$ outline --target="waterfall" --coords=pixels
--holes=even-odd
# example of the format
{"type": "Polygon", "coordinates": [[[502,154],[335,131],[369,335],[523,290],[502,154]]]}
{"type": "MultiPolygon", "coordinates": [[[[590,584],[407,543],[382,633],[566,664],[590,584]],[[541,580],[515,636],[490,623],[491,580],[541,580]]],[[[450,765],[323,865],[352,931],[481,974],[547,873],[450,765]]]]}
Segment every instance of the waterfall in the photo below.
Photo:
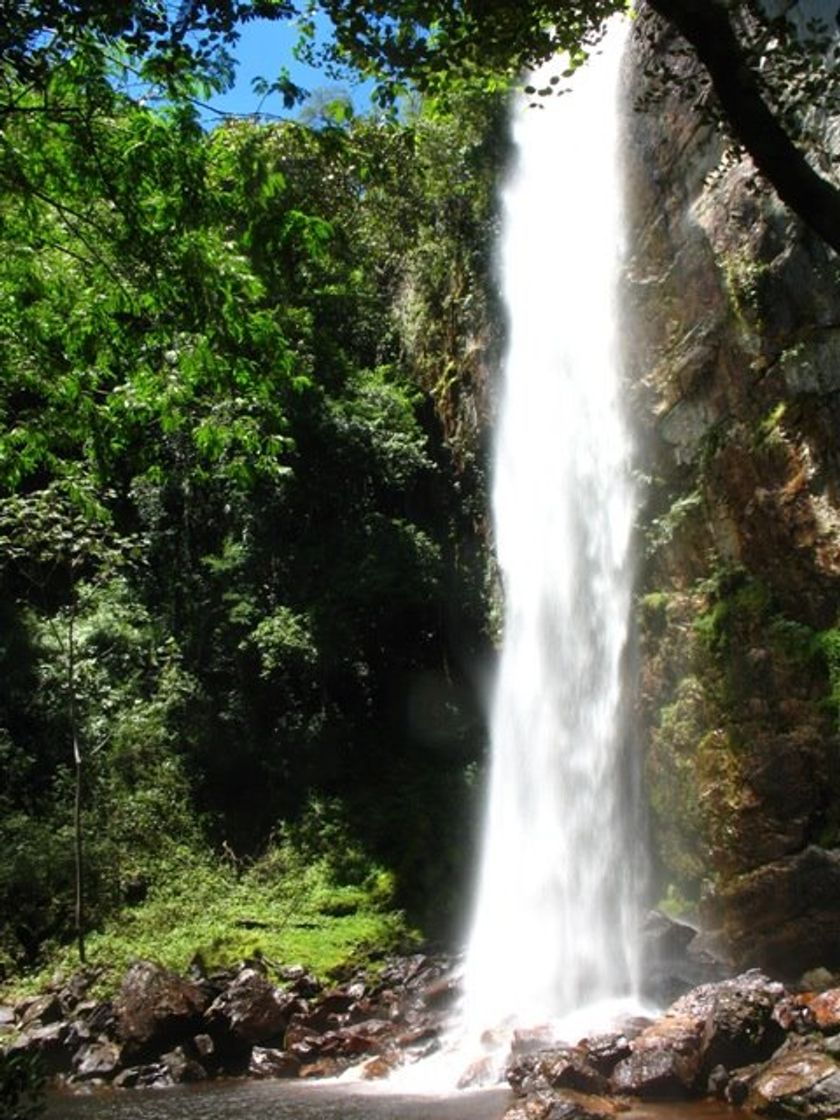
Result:
{"type": "MultiPolygon", "coordinates": [[[[569,95],[541,98],[542,108],[529,108],[520,95],[512,126],[516,157],[504,194],[500,271],[509,327],[495,454],[493,498],[497,552],[504,590],[504,638],[491,721],[492,758],[479,884],[466,965],[465,1024],[476,1032],[502,1024],[535,1025],[600,1001],[633,994],[635,973],[633,781],[628,764],[622,681],[631,599],[630,537],[636,503],[630,472],[631,444],[620,401],[616,293],[621,235],[618,148],[618,75],[624,25],[612,25],[598,52],[573,78],[569,95]]],[[[533,79],[538,88],[562,67],[556,61],[533,79]]]]}

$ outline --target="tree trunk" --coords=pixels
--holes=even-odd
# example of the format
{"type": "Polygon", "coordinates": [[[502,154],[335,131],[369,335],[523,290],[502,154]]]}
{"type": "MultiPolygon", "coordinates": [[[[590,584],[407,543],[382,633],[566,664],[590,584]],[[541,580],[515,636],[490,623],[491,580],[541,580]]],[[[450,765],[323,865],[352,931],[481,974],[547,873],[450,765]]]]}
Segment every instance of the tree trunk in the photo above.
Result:
{"type": "Polygon", "coordinates": [[[69,697],[69,713],[75,774],[74,819],[75,895],[75,920],[79,960],[83,965],[86,960],[84,925],[84,882],[82,820],[83,761],[79,742],[75,690],[75,626],[76,610],[75,587],[71,591],[71,600],[68,633],[68,661],[67,665],[69,697]]]}
{"type": "Polygon", "coordinates": [[[717,0],[648,0],[649,6],[678,30],[693,48],[709,75],[715,92],[735,137],[751,156],[757,168],[774,188],[782,201],[833,249],[840,254],[840,190],[817,173],[792,141],[763,97],[755,75],[747,65],[725,6],[717,0]]]}

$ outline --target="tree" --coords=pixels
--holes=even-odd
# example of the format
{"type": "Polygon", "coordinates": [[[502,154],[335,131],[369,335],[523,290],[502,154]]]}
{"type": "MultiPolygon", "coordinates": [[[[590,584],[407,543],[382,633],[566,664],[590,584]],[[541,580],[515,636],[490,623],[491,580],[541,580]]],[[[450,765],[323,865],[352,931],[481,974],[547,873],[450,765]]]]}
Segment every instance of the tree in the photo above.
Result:
{"type": "MultiPolygon", "coordinates": [[[[832,248],[840,253],[840,188],[828,177],[816,172],[796,134],[804,122],[799,107],[812,108],[815,95],[830,108],[838,105],[838,79],[824,63],[827,29],[804,43],[784,12],[772,18],[758,0],[647,0],[648,7],[671,25],[690,45],[706,71],[729,129],[785,203],[832,248]],[[797,97],[805,87],[809,95],[797,97]]],[[[380,76],[384,98],[392,97],[405,79],[415,80],[424,91],[435,93],[452,86],[453,81],[478,80],[486,83],[510,78],[561,50],[569,53],[572,67],[578,64],[598,40],[607,17],[627,8],[626,0],[530,0],[514,5],[498,0],[374,0],[320,0],[336,26],[336,40],[322,55],[348,59],[363,71],[380,76]]]]}
{"type": "Polygon", "coordinates": [[[113,533],[107,514],[90,484],[77,480],[68,482],[56,482],[44,489],[6,498],[0,513],[0,555],[5,564],[16,563],[29,581],[45,594],[58,595],[65,603],[65,610],[52,621],[62,663],[63,694],[75,776],[73,818],[75,881],[74,913],[79,960],[85,962],[85,883],[83,849],[82,807],[84,783],[84,759],[77,710],[80,698],[77,651],[78,588],[82,575],[96,579],[107,578],[136,551],[137,542],[113,533]]]}

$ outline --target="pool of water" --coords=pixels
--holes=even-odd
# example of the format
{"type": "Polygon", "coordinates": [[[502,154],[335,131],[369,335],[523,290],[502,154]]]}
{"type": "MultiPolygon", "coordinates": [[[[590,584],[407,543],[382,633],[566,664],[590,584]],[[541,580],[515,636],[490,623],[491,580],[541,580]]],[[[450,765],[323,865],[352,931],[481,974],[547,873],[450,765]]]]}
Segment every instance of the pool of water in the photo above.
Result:
{"type": "Polygon", "coordinates": [[[157,1090],[103,1091],[80,1095],[55,1095],[50,1098],[45,1120],[500,1120],[512,1097],[507,1089],[486,1090],[438,1097],[390,1094],[379,1088],[342,1084],[324,1084],[269,1081],[217,1083],[157,1090]]]}
{"type": "MultiPolygon", "coordinates": [[[[118,1091],[106,1090],[81,1095],[55,1094],[50,1099],[44,1120],[500,1120],[513,1098],[508,1089],[502,1088],[437,1096],[392,1093],[381,1086],[340,1083],[307,1083],[283,1081],[258,1082],[219,1082],[171,1089],[118,1091]]],[[[711,1101],[636,1106],[621,1114],[623,1120],[753,1120],[749,1112],[711,1101]]]]}

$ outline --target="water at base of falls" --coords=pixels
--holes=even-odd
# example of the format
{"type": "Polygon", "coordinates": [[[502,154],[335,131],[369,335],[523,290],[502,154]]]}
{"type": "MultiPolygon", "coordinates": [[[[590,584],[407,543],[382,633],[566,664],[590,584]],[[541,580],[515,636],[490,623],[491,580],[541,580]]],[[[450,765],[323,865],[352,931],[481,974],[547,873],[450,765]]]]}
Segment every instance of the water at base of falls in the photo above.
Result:
{"type": "MultiPolygon", "coordinates": [[[[522,97],[512,120],[516,159],[503,195],[503,233],[498,262],[510,329],[497,431],[493,497],[497,551],[504,589],[504,639],[491,722],[492,760],[479,886],[467,956],[462,1029],[467,1037],[553,1022],[558,1033],[580,1028],[588,1005],[597,1020],[633,1000],[637,987],[636,841],[634,788],[623,709],[622,664],[626,652],[631,596],[630,538],[635,512],[630,439],[621,406],[616,303],[621,234],[618,138],[619,62],[627,28],[622,21],[611,26],[596,54],[572,79],[570,95],[541,98],[542,109],[528,108],[522,97]]],[[[554,61],[531,82],[540,89],[562,66],[554,61]]]]}

